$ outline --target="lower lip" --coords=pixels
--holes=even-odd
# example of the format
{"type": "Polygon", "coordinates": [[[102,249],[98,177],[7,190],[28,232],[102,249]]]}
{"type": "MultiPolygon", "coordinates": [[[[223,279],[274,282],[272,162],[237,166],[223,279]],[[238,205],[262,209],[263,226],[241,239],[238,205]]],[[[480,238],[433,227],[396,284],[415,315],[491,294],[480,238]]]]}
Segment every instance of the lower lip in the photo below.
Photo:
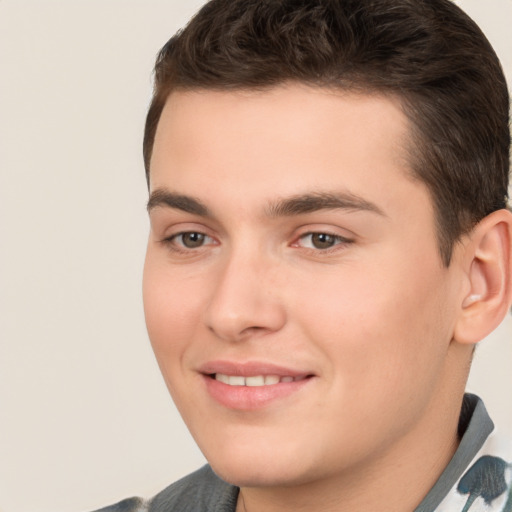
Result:
{"type": "Polygon", "coordinates": [[[311,377],[291,382],[286,382],[264,386],[232,386],[221,382],[205,374],[204,378],[208,392],[212,398],[225,407],[238,410],[247,411],[259,409],[264,407],[277,400],[282,399],[294,394],[300,390],[312,380],[311,377]]]}

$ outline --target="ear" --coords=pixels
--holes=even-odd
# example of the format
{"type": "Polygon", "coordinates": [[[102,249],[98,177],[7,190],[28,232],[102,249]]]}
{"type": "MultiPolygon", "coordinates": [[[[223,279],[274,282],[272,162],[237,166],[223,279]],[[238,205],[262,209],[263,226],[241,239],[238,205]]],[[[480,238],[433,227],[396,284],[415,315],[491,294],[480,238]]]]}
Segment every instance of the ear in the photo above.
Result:
{"type": "Polygon", "coordinates": [[[457,320],[454,332],[454,341],[465,344],[476,344],[489,334],[500,324],[510,307],[512,300],[512,212],[503,209],[494,212],[482,220],[473,230],[469,236],[469,242],[465,247],[465,270],[469,284],[469,290],[462,299],[460,307],[460,314],[457,320]]]}

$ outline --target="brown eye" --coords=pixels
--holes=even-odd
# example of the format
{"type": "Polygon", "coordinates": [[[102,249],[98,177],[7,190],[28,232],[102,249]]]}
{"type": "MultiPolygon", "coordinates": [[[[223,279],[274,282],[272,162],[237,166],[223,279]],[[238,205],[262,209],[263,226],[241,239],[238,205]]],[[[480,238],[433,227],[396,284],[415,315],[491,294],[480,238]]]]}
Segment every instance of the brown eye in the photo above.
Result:
{"type": "Polygon", "coordinates": [[[300,237],[299,241],[297,242],[297,246],[308,249],[320,251],[326,251],[337,246],[343,247],[353,242],[353,241],[342,236],[323,232],[310,232],[300,237]]]}
{"type": "Polygon", "coordinates": [[[191,232],[186,232],[188,233],[183,233],[178,236],[179,239],[181,239],[181,242],[184,247],[191,249],[200,247],[204,244],[206,237],[203,233],[191,232]]]}
{"type": "Polygon", "coordinates": [[[311,244],[314,248],[319,249],[326,249],[330,248],[335,245],[337,241],[337,237],[326,233],[312,233],[311,236],[311,244]]]}

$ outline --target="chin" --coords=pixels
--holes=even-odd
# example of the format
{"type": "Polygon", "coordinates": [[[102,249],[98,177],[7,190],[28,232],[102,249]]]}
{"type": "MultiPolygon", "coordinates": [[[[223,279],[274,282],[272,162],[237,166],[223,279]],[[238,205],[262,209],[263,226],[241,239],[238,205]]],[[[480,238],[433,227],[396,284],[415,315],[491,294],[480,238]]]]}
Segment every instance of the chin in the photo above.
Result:
{"type": "Polygon", "coordinates": [[[230,442],[223,445],[221,449],[216,449],[204,452],[207,459],[215,473],[228,483],[241,487],[265,487],[290,486],[303,483],[311,479],[313,467],[308,467],[304,452],[299,446],[291,446],[287,443],[278,444],[269,442],[265,443],[257,442],[247,444],[230,442]]]}
{"type": "Polygon", "coordinates": [[[307,480],[306,476],[298,474],[296,467],[292,472],[293,464],[289,463],[285,464],[286,468],[281,468],[274,457],[273,459],[255,464],[247,461],[237,461],[232,463],[225,461],[218,463],[212,461],[210,465],[216,474],[225,481],[233,485],[240,487],[268,487],[291,486],[302,483],[307,480]]]}

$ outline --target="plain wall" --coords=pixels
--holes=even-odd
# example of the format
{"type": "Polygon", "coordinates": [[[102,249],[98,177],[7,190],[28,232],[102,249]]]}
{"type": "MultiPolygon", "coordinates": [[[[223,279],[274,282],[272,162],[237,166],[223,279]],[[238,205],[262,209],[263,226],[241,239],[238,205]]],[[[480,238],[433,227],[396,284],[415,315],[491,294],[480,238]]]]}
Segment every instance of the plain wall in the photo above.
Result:
{"type": "MultiPolygon", "coordinates": [[[[141,153],[143,123],[151,89],[151,71],[157,50],[193,14],[201,2],[197,0],[0,0],[0,491],[0,512],[73,512],[91,510],[132,495],[149,496],[204,462],[175,410],[158,371],[145,331],[141,298],[141,275],[148,225],[145,204],[147,196],[141,153]]],[[[469,388],[482,396],[501,429],[512,433],[512,316],[478,350],[469,388]]],[[[512,0],[468,0],[457,2],[477,20],[494,45],[512,82],[512,0]]]]}

